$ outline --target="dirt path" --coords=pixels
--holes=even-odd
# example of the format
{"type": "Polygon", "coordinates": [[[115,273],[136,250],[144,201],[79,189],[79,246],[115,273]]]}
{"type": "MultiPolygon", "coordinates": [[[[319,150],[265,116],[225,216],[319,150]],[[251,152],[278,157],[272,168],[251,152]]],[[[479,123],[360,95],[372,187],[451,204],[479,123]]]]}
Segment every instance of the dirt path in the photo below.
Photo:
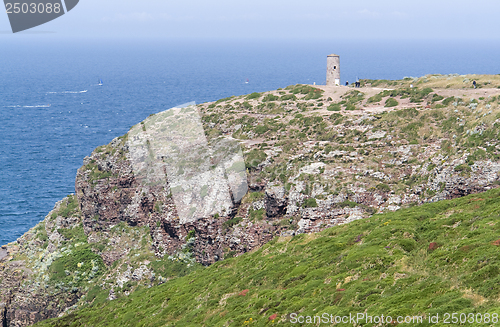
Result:
{"type": "MultiPolygon", "coordinates": [[[[388,88],[367,87],[355,88],[343,86],[310,85],[312,86],[324,90],[323,98],[331,97],[333,102],[338,102],[342,100],[341,96],[353,90],[357,90],[365,94],[365,99],[362,103],[363,109],[350,111],[342,111],[343,113],[357,115],[365,113],[372,113],[374,114],[386,111],[391,111],[395,109],[410,108],[425,107],[428,103],[411,103],[409,98],[403,99],[398,98],[399,106],[388,108],[383,106],[382,103],[366,104],[366,99],[367,99],[385,90],[392,90],[388,88]]],[[[496,88],[466,89],[438,88],[433,88],[433,92],[446,98],[453,96],[465,100],[469,100],[473,98],[477,99],[480,97],[491,97],[500,95],[500,89],[496,88]]],[[[320,110],[315,111],[316,113],[329,114],[333,113],[325,108],[320,110]]]]}
{"type": "Polygon", "coordinates": [[[496,88],[492,88],[470,89],[455,89],[437,88],[433,88],[434,92],[440,95],[447,97],[453,96],[458,97],[462,97],[462,98],[466,97],[475,98],[481,97],[496,96],[500,95],[500,89],[496,88]]]}

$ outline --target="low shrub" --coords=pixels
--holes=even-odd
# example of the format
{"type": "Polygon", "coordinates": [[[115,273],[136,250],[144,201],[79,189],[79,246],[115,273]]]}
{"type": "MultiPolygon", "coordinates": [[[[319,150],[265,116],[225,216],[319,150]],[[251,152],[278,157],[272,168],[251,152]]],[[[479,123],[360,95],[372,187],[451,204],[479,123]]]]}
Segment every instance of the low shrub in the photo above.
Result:
{"type": "Polygon", "coordinates": [[[309,198],[305,200],[302,206],[304,208],[309,208],[318,207],[317,202],[315,198],[309,198]]]}
{"type": "Polygon", "coordinates": [[[390,192],[390,188],[387,184],[381,183],[377,185],[376,184],[376,189],[383,192],[390,192]]]}
{"type": "Polygon", "coordinates": [[[341,107],[340,104],[336,103],[334,104],[330,104],[327,108],[328,111],[341,111],[341,107]]]}
{"type": "Polygon", "coordinates": [[[255,168],[262,162],[267,158],[267,156],[264,151],[256,149],[250,151],[250,152],[246,154],[245,162],[247,166],[247,168],[255,168]]]}
{"type": "Polygon", "coordinates": [[[257,99],[261,97],[261,93],[255,92],[253,93],[252,93],[248,95],[247,95],[246,99],[250,99],[249,100],[253,99],[257,99]]]}
{"type": "Polygon", "coordinates": [[[264,96],[262,100],[264,102],[271,101],[275,101],[281,98],[278,96],[272,95],[274,94],[268,94],[264,96]]]}
{"type": "Polygon", "coordinates": [[[397,100],[393,98],[388,98],[385,102],[384,108],[385,107],[394,107],[399,105],[397,104],[399,104],[397,100]]]}

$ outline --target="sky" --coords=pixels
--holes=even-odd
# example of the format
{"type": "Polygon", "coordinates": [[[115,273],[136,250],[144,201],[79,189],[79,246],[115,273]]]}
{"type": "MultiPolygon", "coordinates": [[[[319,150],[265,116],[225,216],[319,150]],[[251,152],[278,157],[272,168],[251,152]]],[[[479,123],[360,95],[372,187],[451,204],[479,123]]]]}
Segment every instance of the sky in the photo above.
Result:
{"type": "MultiPolygon", "coordinates": [[[[417,1],[399,0],[262,0],[184,0],[180,1],[166,0],[80,0],[79,4],[70,12],[55,20],[29,30],[26,34],[49,34],[55,36],[95,37],[184,38],[295,39],[493,39],[498,39],[500,28],[500,0],[421,0],[417,1]]],[[[0,32],[1,36],[12,35],[7,14],[0,14],[0,32]]]]}

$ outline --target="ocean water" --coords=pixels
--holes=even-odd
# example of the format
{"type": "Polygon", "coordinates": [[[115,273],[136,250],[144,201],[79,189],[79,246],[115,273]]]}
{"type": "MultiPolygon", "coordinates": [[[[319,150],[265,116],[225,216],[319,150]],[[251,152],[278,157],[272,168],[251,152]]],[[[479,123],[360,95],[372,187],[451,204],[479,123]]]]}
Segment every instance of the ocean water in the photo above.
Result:
{"type": "Polygon", "coordinates": [[[13,241],[44,218],[56,201],[73,192],[76,171],[82,164],[82,160],[97,146],[106,144],[115,137],[125,134],[131,126],[141,121],[151,114],[191,101],[199,103],[230,96],[264,91],[299,83],[325,84],[326,54],[336,53],[341,56],[341,73],[342,83],[360,78],[398,79],[407,76],[420,76],[431,73],[488,74],[500,74],[500,46],[491,41],[353,41],[289,40],[285,41],[229,40],[143,40],[65,39],[50,35],[0,35],[0,245],[13,241]],[[99,77],[105,82],[103,86],[97,86],[99,77]]]}

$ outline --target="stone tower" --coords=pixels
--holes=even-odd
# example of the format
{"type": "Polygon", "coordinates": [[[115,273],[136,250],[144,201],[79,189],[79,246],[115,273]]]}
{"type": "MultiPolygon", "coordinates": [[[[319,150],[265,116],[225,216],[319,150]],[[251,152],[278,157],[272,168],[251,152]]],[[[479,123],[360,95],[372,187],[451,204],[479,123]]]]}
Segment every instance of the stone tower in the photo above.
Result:
{"type": "Polygon", "coordinates": [[[331,54],[327,56],[327,70],[326,81],[326,85],[340,85],[340,60],[339,55],[333,54],[331,54]]]}

